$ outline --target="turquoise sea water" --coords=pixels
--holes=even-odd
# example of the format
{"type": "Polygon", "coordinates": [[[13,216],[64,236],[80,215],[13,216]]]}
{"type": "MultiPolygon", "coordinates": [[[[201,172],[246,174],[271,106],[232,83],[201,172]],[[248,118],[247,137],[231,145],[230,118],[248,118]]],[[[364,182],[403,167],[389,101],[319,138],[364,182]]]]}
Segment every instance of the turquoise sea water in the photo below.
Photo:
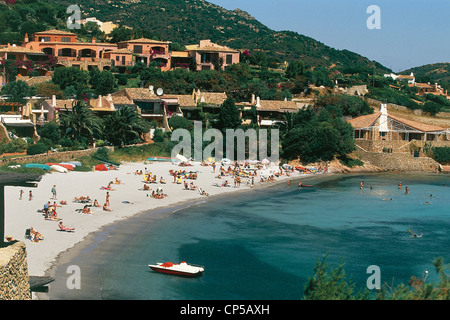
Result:
{"type": "Polygon", "coordinates": [[[450,179],[449,175],[374,174],[370,175],[346,175],[308,180],[315,188],[300,188],[283,184],[258,190],[231,195],[186,208],[139,215],[106,228],[95,234],[91,242],[62,256],[60,264],[55,270],[56,281],[50,286],[49,297],[53,299],[94,299],[217,300],[294,300],[302,298],[304,286],[317,261],[328,253],[327,262],[334,268],[343,260],[345,272],[352,277],[358,288],[365,288],[368,276],[366,272],[368,265],[380,266],[382,283],[394,284],[407,283],[411,276],[421,277],[429,270],[427,281],[439,281],[432,263],[435,258],[442,256],[446,263],[450,263],[450,179]],[[184,261],[205,266],[205,273],[201,277],[192,279],[160,274],[150,270],[146,265],[158,262],[177,262],[184,261]],[[66,283],[69,276],[66,269],[70,265],[78,265],[81,271],[81,289],[68,290],[66,283]],[[424,236],[414,239],[407,229],[424,236]],[[400,191],[396,185],[399,181],[404,185],[400,191]],[[365,186],[362,191],[359,186],[362,180],[365,186]],[[410,193],[405,195],[405,187],[409,187],[410,193]]]}

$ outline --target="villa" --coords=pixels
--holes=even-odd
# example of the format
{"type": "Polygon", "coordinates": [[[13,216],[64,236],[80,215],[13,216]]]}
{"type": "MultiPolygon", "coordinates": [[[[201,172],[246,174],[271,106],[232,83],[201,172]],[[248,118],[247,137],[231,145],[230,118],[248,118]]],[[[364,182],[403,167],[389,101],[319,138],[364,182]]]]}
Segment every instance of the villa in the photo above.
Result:
{"type": "Polygon", "coordinates": [[[28,49],[41,52],[48,55],[53,56],[57,59],[55,67],[61,67],[61,66],[78,68],[84,70],[89,70],[94,67],[100,70],[109,70],[112,64],[110,59],[105,57],[105,52],[116,50],[118,45],[110,43],[97,43],[94,37],[90,42],[79,42],[75,33],[53,29],[48,31],[36,32],[33,36],[33,40],[30,40],[26,34],[23,46],[28,49]]]}
{"type": "MultiPolygon", "coordinates": [[[[197,70],[213,70],[219,67],[223,69],[227,66],[235,63],[239,63],[240,51],[213,43],[209,40],[201,40],[199,45],[188,45],[184,51],[169,51],[170,41],[162,41],[144,38],[133,39],[117,43],[107,43],[97,42],[94,36],[89,42],[79,41],[76,33],[54,29],[45,31],[37,32],[30,37],[26,33],[22,44],[11,44],[0,46],[0,59],[12,61],[19,69],[19,75],[25,77],[30,76],[30,72],[36,70],[39,76],[50,76],[53,69],[60,67],[73,67],[83,70],[90,70],[97,67],[100,71],[109,70],[114,66],[118,68],[119,72],[123,73],[127,72],[127,67],[132,67],[139,61],[147,66],[151,65],[165,71],[181,67],[186,69],[195,65],[197,70]]],[[[3,75],[1,79],[3,83],[9,82],[5,75],[3,63],[0,67],[3,75]]],[[[86,22],[98,22],[95,18],[86,22]]]]}
{"type": "MultiPolygon", "coordinates": [[[[135,62],[141,62],[148,66],[152,63],[156,63],[155,67],[159,67],[163,71],[167,71],[171,69],[171,55],[169,51],[169,46],[170,42],[153,40],[151,39],[141,38],[139,39],[134,39],[118,43],[118,49],[125,49],[131,52],[135,55],[135,62]]],[[[127,61],[126,57],[124,61],[127,61]]]]}
{"type": "Polygon", "coordinates": [[[353,126],[356,140],[377,141],[404,141],[408,142],[414,140],[426,142],[427,141],[450,141],[450,133],[449,129],[434,125],[427,124],[402,118],[388,114],[387,105],[385,104],[381,104],[379,111],[369,115],[361,116],[347,121],[353,126]]]}
{"type": "Polygon", "coordinates": [[[211,40],[201,40],[198,45],[190,45],[186,46],[187,52],[188,50],[190,56],[196,64],[198,70],[213,70],[219,66],[223,69],[227,66],[232,64],[239,63],[240,55],[239,51],[230,48],[225,46],[221,46],[217,44],[211,42],[211,40]]]}

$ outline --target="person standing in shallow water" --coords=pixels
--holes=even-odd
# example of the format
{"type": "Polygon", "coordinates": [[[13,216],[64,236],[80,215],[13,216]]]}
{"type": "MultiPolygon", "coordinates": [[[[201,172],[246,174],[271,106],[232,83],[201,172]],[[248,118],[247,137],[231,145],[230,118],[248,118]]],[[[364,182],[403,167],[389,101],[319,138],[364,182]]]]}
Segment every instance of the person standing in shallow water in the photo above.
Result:
{"type": "Polygon", "coordinates": [[[407,186],[405,189],[405,194],[408,195],[409,193],[409,189],[407,186]]]}

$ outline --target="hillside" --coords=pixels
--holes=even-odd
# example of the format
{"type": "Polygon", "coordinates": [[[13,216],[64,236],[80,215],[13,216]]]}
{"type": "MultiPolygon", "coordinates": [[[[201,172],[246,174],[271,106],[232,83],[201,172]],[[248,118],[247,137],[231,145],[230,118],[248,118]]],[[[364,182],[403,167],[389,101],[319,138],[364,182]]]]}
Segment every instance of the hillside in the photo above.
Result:
{"type": "Polygon", "coordinates": [[[433,83],[437,82],[446,88],[450,90],[450,63],[438,63],[434,64],[430,64],[422,66],[409,69],[400,73],[403,74],[410,74],[412,71],[416,77],[416,82],[423,82],[427,83],[428,82],[433,83]]]}
{"type": "MultiPolygon", "coordinates": [[[[335,64],[338,68],[360,66],[374,68],[381,72],[391,71],[385,67],[358,54],[345,50],[337,50],[311,38],[291,31],[275,31],[268,28],[244,11],[239,9],[229,10],[203,0],[111,0],[106,3],[102,0],[86,0],[79,4],[83,12],[82,18],[93,17],[103,21],[111,21],[133,27],[147,30],[165,40],[176,42],[185,45],[197,43],[202,39],[210,39],[214,42],[238,49],[246,49],[250,51],[261,50],[280,62],[293,59],[302,59],[305,65],[328,67],[335,64]]],[[[62,0],[54,0],[56,4],[71,5],[72,1],[62,0]]]]}

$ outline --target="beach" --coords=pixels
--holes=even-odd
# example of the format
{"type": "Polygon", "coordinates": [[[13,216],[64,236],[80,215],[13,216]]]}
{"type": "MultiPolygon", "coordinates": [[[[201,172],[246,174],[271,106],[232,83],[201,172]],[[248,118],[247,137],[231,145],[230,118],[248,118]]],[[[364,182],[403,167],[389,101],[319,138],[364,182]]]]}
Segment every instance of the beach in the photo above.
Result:
{"type": "MultiPolygon", "coordinates": [[[[215,196],[252,189],[249,179],[242,179],[239,187],[234,187],[233,176],[228,176],[218,179],[220,164],[216,167],[214,172],[212,166],[206,166],[193,162],[192,166],[182,167],[170,162],[155,162],[151,163],[123,163],[117,170],[84,172],[72,171],[68,173],[51,172],[44,175],[36,188],[5,187],[5,234],[10,235],[16,240],[24,241],[26,245],[29,276],[43,276],[56,261],[59,254],[71,248],[83,240],[90,234],[115,222],[123,220],[135,215],[157,209],[176,206],[184,207],[215,196]],[[59,205],[56,210],[57,216],[67,228],[75,228],[74,232],[60,231],[58,225],[58,221],[46,220],[42,209],[49,200],[51,205],[55,202],[59,205]],[[182,184],[175,183],[168,170],[182,170],[197,172],[196,180],[184,179],[182,184]],[[88,197],[93,201],[97,198],[100,207],[89,207],[92,214],[83,214],[81,211],[86,203],[75,202],[74,198],[88,197]],[[25,231],[31,227],[42,234],[44,239],[38,242],[33,242],[25,238],[25,231]],[[157,177],[158,183],[147,184],[152,190],[143,190],[144,182],[144,175],[146,171],[157,177]],[[159,186],[168,197],[159,200],[150,196],[159,186]],[[205,191],[209,196],[203,195],[197,190],[185,190],[184,182],[191,183],[205,191]],[[109,211],[104,211],[102,207],[106,200],[106,196],[109,191],[110,197],[109,211]],[[231,187],[222,187],[221,183],[227,179],[231,187]],[[52,197],[52,187],[56,188],[56,200],[52,197]],[[166,180],[165,184],[159,183],[161,176],[166,180]],[[29,191],[32,190],[33,198],[29,200],[29,191]],[[20,190],[23,190],[23,197],[19,200],[20,190]],[[67,204],[60,205],[60,201],[66,201],[67,204]],[[104,189],[109,185],[112,190],[104,189]]],[[[314,175],[300,174],[297,170],[288,177],[284,174],[275,178],[275,182],[260,182],[260,173],[258,169],[253,188],[258,188],[278,182],[304,178],[314,175]]],[[[276,166],[276,172],[280,171],[276,166]]]]}
{"type": "Polygon", "coordinates": [[[304,286],[314,271],[315,263],[326,255],[331,267],[345,261],[345,269],[359,288],[365,288],[368,275],[366,271],[369,265],[380,266],[382,283],[408,283],[411,276],[421,276],[428,269],[428,281],[438,281],[439,277],[433,265],[433,260],[439,256],[448,261],[448,195],[448,176],[418,173],[369,173],[364,174],[317,174],[293,180],[290,187],[283,178],[274,183],[263,183],[254,188],[228,193],[219,193],[205,201],[201,198],[146,212],[112,223],[91,234],[72,248],[59,255],[48,274],[56,278],[49,286],[49,295],[37,298],[56,300],[199,300],[266,300],[297,300],[302,297],[304,286]],[[148,264],[168,261],[176,263],[182,261],[205,266],[205,273],[197,279],[173,277],[150,271],[148,264]],[[67,283],[72,267],[80,267],[80,290],[70,290],[67,283]],[[298,188],[296,183],[302,179],[314,188],[298,188]],[[411,230],[424,237],[414,238],[407,230],[411,230]],[[404,184],[402,190],[397,187],[399,180],[404,184]],[[410,194],[405,194],[405,187],[410,188],[410,194]],[[364,188],[360,189],[360,182],[364,180],[364,188]]]}

